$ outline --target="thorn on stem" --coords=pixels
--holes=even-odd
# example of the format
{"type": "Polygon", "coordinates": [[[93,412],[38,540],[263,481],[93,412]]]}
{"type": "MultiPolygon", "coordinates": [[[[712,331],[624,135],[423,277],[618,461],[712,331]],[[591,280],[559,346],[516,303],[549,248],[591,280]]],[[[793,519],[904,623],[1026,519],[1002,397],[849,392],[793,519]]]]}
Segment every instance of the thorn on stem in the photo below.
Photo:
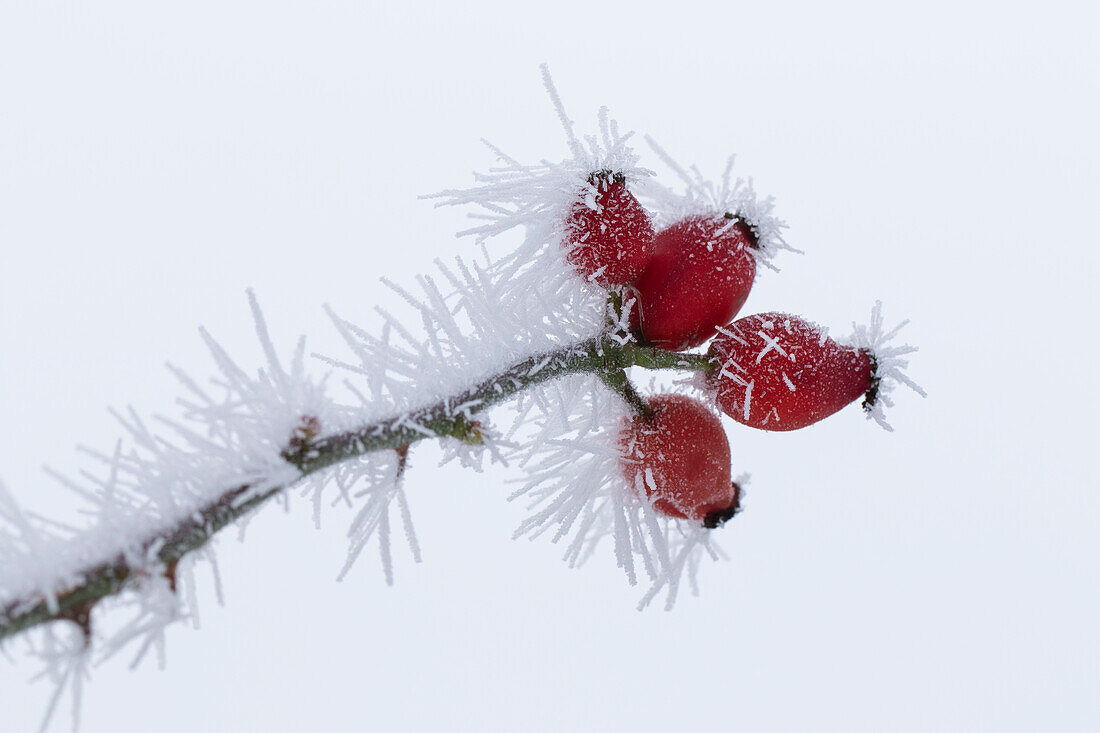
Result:
{"type": "Polygon", "coordinates": [[[403,477],[407,467],[408,456],[410,449],[410,444],[403,444],[394,449],[397,455],[398,461],[395,479],[396,481],[400,481],[403,477]]]}
{"type": "Polygon", "coordinates": [[[320,434],[321,426],[319,419],[315,416],[307,415],[301,417],[291,436],[286,447],[281,454],[285,460],[296,465],[302,461],[306,453],[312,445],[315,438],[320,434]]]}
{"type": "Polygon", "coordinates": [[[451,436],[470,445],[484,445],[485,441],[485,434],[484,427],[480,421],[470,419],[464,415],[460,414],[454,418],[451,436]]]}
{"type": "Polygon", "coordinates": [[[59,613],[57,618],[74,623],[79,629],[82,635],[84,649],[88,649],[91,645],[92,637],[92,629],[90,615],[97,600],[88,600],[77,604],[59,613]]]}
{"type": "Polygon", "coordinates": [[[168,580],[169,587],[174,595],[177,591],[177,571],[179,562],[178,558],[170,561],[165,565],[163,573],[164,577],[168,580]]]}
{"type": "Polygon", "coordinates": [[[303,444],[311,442],[320,432],[321,427],[319,419],[315,416],[307,415],[301,418],[299,424],[295,429],[291,439],[291,445],[298,443],[303,444]]]}

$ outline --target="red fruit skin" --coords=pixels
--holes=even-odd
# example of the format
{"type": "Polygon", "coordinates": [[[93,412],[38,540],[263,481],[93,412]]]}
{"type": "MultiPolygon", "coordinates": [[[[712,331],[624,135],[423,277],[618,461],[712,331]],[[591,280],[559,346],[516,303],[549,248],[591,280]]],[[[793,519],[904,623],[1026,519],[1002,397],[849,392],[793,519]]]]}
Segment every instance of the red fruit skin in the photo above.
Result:
{"type": "Polygon", "coordinates": [[[730,445],[720,421],[713,411],[700,401],[683,395],[661,394],[647,400],[656,413],[649,420],[636,415],[624,419],[619,438],[621,472],[631,487],[642,486],[656,511],[667,516],[703,521],[708,514],[725,512],[738,501],[738,488],[731,483],[730,445]]]}
{"type": "Polygon", "coordinates": [[[710,344],[708,355],[720,369],[708,377],[708,382],[716,391],[719,408],[735,420],[751,427],[773,431],[788,431],[808,426],[836,412],[866,393],[871,384],[873,368],[870,353],[853,347],[842,346],[830,338],[819,326],[793,315],[772,312],[744,317],[730,324],[710,344]]]}
{"type": "Polygon", "coordinates": [[[739,220],[718,215],[688,217],[656,234],[654,253],[634,288],[638,301],[638,319],[635,323],[646,340],[656,346],[676,351],[698,346],[714,336],[718,328],[730,322],[747,299],[755,277],[756,262],[752,252],[754,237],[748,226],[739,220]]]}
{"type": "Polygon", "coordinates": [[[649,260],[654,247],[654,231],[648,215],[636,198],[628,191],[623,176],[598,173],[589,178],[589,182],[596,187],[595,201],[596,209],[591,208],[586,201],[579,201],[572,206],[567,222],[568,261],[583,277],[604,287],[631,283],[638,277],[649,260]]]}

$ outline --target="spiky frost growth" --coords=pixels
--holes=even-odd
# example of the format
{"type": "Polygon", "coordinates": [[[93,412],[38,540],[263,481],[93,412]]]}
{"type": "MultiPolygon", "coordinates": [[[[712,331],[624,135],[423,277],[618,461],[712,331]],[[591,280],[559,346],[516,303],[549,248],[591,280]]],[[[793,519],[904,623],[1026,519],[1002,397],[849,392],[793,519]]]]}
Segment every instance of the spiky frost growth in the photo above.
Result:
{"type": "Polygon", "coordinates": [[[31,681],[44,680],[52,684],[54,689],[47,704],[39,731],[46,731],[66,690],[70,691],[72,730],[77,730],[79,726],[84,684],[90,680],[91,657],[89,640],[83,629],[65,624],[47,626],[35,637],[28,640],[30,654],[40,661],[42,669],[31,681]]]}
{"type": "Polygon", "coordinates": [[[0,578],[0,604],[10,603],[19,597],[20,592],[28,588],[37,589],[42,585],[41,579],[45,574],[41,565],[48,560],[51,570],[55,561],[48,555],[58,544],[51,536],[50,528],[41,518],[27,513],[19,506],[4,484],[0,481],[0,569],[4,570],[0,578]]]}
{"type": "MultiPolygon", "coordinates": [[[[379,337],[328,311],[333,322],[356,359],[354,363],[319,355],[327,363],[350,373],[346,383],[361,401],[358,417],[366,419],[410,412],[425,405],[445,399],[523,359],[600,335],[606,318],[606,292],[581,281],[566,267],[546,267],[544,258],[526,264],[514,256],[493,262],[485,252],[482,264],[457,258],[453,267],[436,260],[438,275],[418,277],[419,294],[384,280],[419,316],[420,328],[407,325],[383,309],[376,309],[383,321],[379,337]]],[[[453,404],[454,413],[472,420],[472,410],[480,405],[453,404]]]]}
{"type": "Polygon", "coordinates": [[[872,419],[888,432],[894,430],[885,417],[885,408],[894,406],[890,394],[898,384],[904,385],[923,397],[927,396],[926,391],[904,373],[909,364],[905,356],[918,351],[917,347],[906,344],[900,345],[890,345],[891,341],[909,321],[906,319],[887,332],[885,328],[881,301],[876,301],[868,325],[861,325],[853,322],[853,333],[845,342],[850,345],[872,354],[872,369],[871,386],[862,404],[868,419],[872,419]]]}
{"type": "Polygon", "coordinates": [[[448,189],[428,197],[440,199],[437,206],[474,205],[482,211],[469,215],[486,223],[458,232],[459,236],[472,235],[481,241],[521,226],[527,231],[525,241],[511,257],[527,262],[539,256],[547,246],[559,257],[565,254],[562,244],[568,237],[567,219],[573,206],[582,200],[590,209],[596,209],[597,183],[591,178],[595,172],[606,172],[623,176],[626,180],[636,182],[654,174],[638,165],[639,157],[628,144],[634,132],[622,133],[616,121],[609,118],[607,107],[601,109],[598,117],[599,135],[586,135],[582,141],[578,136],[550,76],[546,64],[541,67],[544,83],[563,128],[571,156],[558,163],[546,161],[531,165],[521,163],[487,141],[482,141],[497,157],[502,164],[483,173],[475,173],[476,186],[466,189],[448,189]]]}
{"type": "Polygon", "coordinates": [[[349,546],[345,563],[337,577],[338,581],[344,579],[367,546],[377,537],[378,550],[383,574],[388,585],[394,585],[394,570],[391,527],[396,521],[401,524],[411,557],[418,563],[422,560],[408,499],[404,489],[404,476],[407,464],[409,449],[405,447],[397,450],[374,453],[340,463],[310,477],[304,484],[302,493],[312,499],[314,524],[320,529],[323,498],[331,486],[337,491],[331,505],[342,504],[357,511],[347,531],[349,546]]]}
{"type": "MultiPolygon", "coordinates": [[[[606,324],[606,292],[579,279],[555,251],[545,248],[529,263],[514,255],[494,262],[484,247],[480,262],[456,258],[451,266],[436,260],[436,274],[417,277],[417,292],[383,280],[418,316],[419,324],[410,324],[377,307],[382,323],[378,337],[328,309],[329,316],[356,360],[347,361],[317,354],[320,359],[348,374],[344,383],[357,398],[356,419],[367,422],[389,416],[414,414],[420,408],[448,398],[524,359],[598,336],[606,324]]],[[[340,466],[330,478],[337,486],[353,482],[347,472],[358,472],[353,481],[372,487],[364,493],[365,503],[350,532],[352,544],[342,578],[375,532],[389,536],[388,505],[397,500],[415,558],[419,559],[402,489],[382,479],[390,469],[384,457],[372,456],[340,466]]],[[[480,468],[485,455],[502,462],[506,448],[488,421],[474,420],[474,413],[484,407],[481,401],[448,403],[448,411],[469,426],[465,436],[443,439],[444,461],[457,460],[464,466],[480,468]]],[[[387,580],[392,579],[388,544],[383,540],[381,549],[387,580]]],[[[321,484],[314,482],[315,515],[319,512],[321,484]]],[[[409,427],[431,436],[430,429],[411,420],[409,427]]],[[[536,363],[533,370],[548,366],[536,363]]]]}
{"type": "Polygon", "coordinates": [[[304,372],[304,341],[299,344],[289,368],[284,368],[275,354],[256,301],[249,295],[268,366],[252,377],[242,370],[207,332],[201,332],[220,372],[213,391],[202,388],[179,368],[171,367],[189,394],[179,401],[184,410],[182,419],[154,418],[165,429],[159,434],[132,409],[114,413],[130,442],[119,442],[112,454],[85,450],[102,469],[102,476],[86,470],[79,480],[54,474],[86,503],[93,520],[88,528],[37,527],[9,502],[5,513],[18,532],[0,534],[0,555],[18,553],[21,560],[5,564],[0,580],[0,608],[22,597],[53,597],[79,582],[82,570],[121,558],[140,558],[157,551],[156,542],[212,503],[222,499],[228,488],[239,487],[232,500],[240,504],[297,478],[300,472],[281,455],[303,414],[334,422],[341,412],[327,402],[322,385],[309,379],[304,372]]]}
{"type": "Polygon", "coordinates": [[[131,645],[137,645],[137,651],[130,664],[131,668],[137,667],[150,650],[156,651],[158,665],[162,670],[166,664],[165,629],[171,624],[186,617],[186,613],[175,588],[177,582],[174,577],[170,578],[159,575],[157,566],[151,561],[138,585],[138,592],[115,599],[113,605],[129,606],[133,609],[131,618],[122,628],[114,632],[104,641],[100,650],[99,662],[110,659],[131,645]]]}
{"type": "Polygon", "coordinates": [[[130,646],[138,648],[134,664],[154,648],[163,666],[165,626],[193,614],[197,622],[190,556],[184,558],[183,573],[188,582],[186,607],[176,592],[181,556],[198,549],[205,526],[218,520],[214,509],[248,505],[253,499],[298,480],[301,472],[282,455],[305,415],[317,422],[340,423],[342,412],[327,401],[322,384],[307,377],[304,370],[304,341],[300,341],[288,368],[277,357],[255,298],[248,294],[267,367],[252,376],[240,368],[205,330],[201,332],[219,370],[212,389],[204,388],[178,368],[170,367],[186,389],[181,419],[157,417],[158,433],[132,409],[114,414],[129,439],[119,440],[111,454],[84,449],[94,463],[76,479],[53,474],[83,501],[90,523],[82,528],[47,522],[19,508],[4,488],[0,489],[0,608],[8,619],[44,602],[58,618],[70,622],[78,642],[69,643],[60,629],[48,624],[23,637],[47,666],[42,675],[59,685],[47,712],[47,722],[65,685],[71,687],[76,705],[91,660],[98,664],[130,646]],[[59,599],[91,577],[118,584],[126,592],[112,600],[90,598],[59,612],[59,599]],[[134,608],[131,620],[107,635],[93,632],[92,617],[107,609],[134,608]]]}
{"type": "Polygon", "coordinates": [[[528,474],[509,499],[525,499],[530,513],[513,534],[533,539],[547,534],[554,543],[566,540],[565,562],[577,568],[591,558],[604,541],[610,539],[618,567],[622,568],[631,585],[637,584],[642,573],[651,585],[638,607],[643,609],[663,590],[667,592],[666,609],[673,608],[683,577],[689,578],[694,590],[697,571],[704,554],[716,560],[724,556],[714,543],[714,533],[697,522],[663,516],[653,508],[644,487],[628,485],[622,466],[619,427],[629,414],[624,403],[592,377],[572,377],[529,392],[523,398],[514,434],[522,434],[515,457],[528,474]]]}
{"type": "Polygon", "coordinates": [[[758,245],[752,251],[758,263],[775,270],[771,260],[782,250],[800,252],[788,244],[781,233],[789,226],[774,214],[774,197],[759,198],[754,188],[752,178],[732,178],[735,156],[729,156],[718,185],[706,178],[695,165],[687,167],[679,163],[648,135],[644,138],[658,157],[680,178],[685,188],[682,193],[653,180],[646,181],[639,189],[639,195],[648,205],[659,225],[666,226],[685,218],[698,215],[711,216],[728,212],[748,224],[758,245]]]}

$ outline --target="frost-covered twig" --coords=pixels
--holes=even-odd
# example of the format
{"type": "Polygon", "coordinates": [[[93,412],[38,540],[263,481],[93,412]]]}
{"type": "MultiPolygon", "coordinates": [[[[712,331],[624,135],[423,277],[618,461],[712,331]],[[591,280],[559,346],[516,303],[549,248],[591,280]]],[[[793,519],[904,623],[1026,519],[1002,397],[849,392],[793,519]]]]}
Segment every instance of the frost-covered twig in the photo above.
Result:
{"type": "Polygon", "coordinates": [[[282,452],[283,458],[297,471],[291,480],[257,491],[251,483],[227,487],[218,497],[169,530],[150,535],[140,545],[141,553],[122,554],[78,571],[78,581],[50,597],[35,596],[20,598],[0,607],[0,640],[52,620],[68,620],[83,626],[94,603],[120,592],[130,583],[159,573],[174,581],[174,567],[188,553],[205,545],[218,531],[271,499],[303,478],[339,462],[381,450],[396,449],[430,437],[448,437],[475,444],[482,442],[481,427],[472,416],[528,388],[568,374],[591,373],[613,379],[630,365],[653,369],[682,369],[704,371],[712,366],[705,357],[695,354],[679,354],[633,344],[620,344],[610,338],[598,338],[529,358],[464,391],[426,407],[351,430],[319,438],[295,437],[282,452]]]}

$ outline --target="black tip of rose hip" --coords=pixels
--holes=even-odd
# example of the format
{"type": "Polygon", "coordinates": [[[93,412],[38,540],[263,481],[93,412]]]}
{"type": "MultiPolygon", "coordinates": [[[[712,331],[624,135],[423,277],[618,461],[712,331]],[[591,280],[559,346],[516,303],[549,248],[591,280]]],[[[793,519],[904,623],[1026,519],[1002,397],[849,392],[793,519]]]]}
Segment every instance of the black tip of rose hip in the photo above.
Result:
{"type": "Polygon", "coordinates": [[[736,515],[741,509],[740,504],[741,490],[739,485],[735,483],[731,483],[734,490],[734,498],[730,506],[724,510],[711,512],[704,516],[703,521],[703,526],[708,529],[713,529],[722,526],[736,515]]]}
{"type": "Polygon", "coordinates": [[[742,225],[744,231],[749,242],[749,246],[753,249],[760,249],[759,237],[755,227],[737,213],[729,212],[725,212],[723,216],[728,220],[735,220],[742,225]]]}
{"type": "Polygon", "coordinates": [[[594,186],[602,182],[621,183],[625,182],[625,176],[622,172],[618,172],[607,169],[601,169],[591,173],[588,178],[588,183],[594,186]]]}
{"type": "Polygon", "coordinates": [[[874,353],[868,352],[871,375],[868,388],[865,393],[861,406],[864,411],[869,412],[873,409],[877,401],[882,379],[878,374],[878,366],[874,353]]]}
{"type": "Polygon", "coordinates": [[[703,520],[703,526],[708,529],[714,529],[723,525],[739,512],[739,508],[732,506],[725,510],[712,512],[706,515],[703,520]]]}

